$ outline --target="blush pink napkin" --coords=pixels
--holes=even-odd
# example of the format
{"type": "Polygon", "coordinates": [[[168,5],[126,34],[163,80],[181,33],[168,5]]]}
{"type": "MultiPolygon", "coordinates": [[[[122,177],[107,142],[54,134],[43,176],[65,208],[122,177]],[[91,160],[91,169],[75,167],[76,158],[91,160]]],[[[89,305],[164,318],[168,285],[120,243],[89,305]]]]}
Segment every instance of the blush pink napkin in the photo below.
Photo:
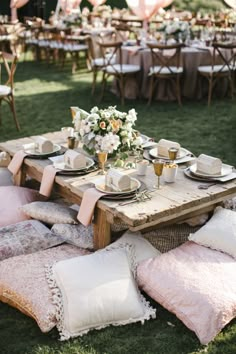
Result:
{"type": "Polygon", "coordinates": [[[16,175],[19,171],[23,163],[24,159],[27,155],[23,150],[19,150],[14,156],[8,166],[8,170],[14,175],[16,175]]]}
{"type": "Polygon", "coordinates": [[[47,197],[49,197],[51,194],[55,178],[57,171],[52,165],[49,165],[44,168],[44,169],[41,183],[39,193],[47,197]]]}
{"type": "Polygon", "coordinates": [[[94,211],[97,201],[105,194],[101,192],[94,188],[88,188],[84,193],[82,201],[79,212],[77,218],[84,226],[88,226],[91,222],[94,212],[94,211]]]}

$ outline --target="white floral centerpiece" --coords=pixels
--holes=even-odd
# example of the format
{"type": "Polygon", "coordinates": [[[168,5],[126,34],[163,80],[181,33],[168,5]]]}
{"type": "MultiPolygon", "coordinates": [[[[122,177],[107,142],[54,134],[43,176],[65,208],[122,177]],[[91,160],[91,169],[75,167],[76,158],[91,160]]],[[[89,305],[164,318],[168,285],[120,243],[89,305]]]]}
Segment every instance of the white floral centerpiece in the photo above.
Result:
{"type": "Polygon", "coordinates": [[[137,119],[137,112],[133,109],[129,110],[128,113],[118,111],[115,106],[111,106],[104,109],[100,109],[97,107],[92,108],[89,113],[79,108],[74,116],[73,121],[74,127],[78,134],[86,150],[93,154],[98,150],[102,151],[106,151],[110,154],[116,155],[117,153],[121,153],[136,150],[142,145],[142,140],[137,131],[134,130],[135,123],[137,119]]]}
{"type": "Polygon", "coordinates": [[[166,37],[174,37],[177,41],[179,40],[179,36],[180,36],[184,37],[181,39],[186,39],[187,36],[190,35],[190,27],[188,23],[189,22],[184,22],[177,20],[172,20],[174,21],[169,21],[164,23],[163,25],[159,30],[159,31],[163,31],[165,33],[166,37]]]}

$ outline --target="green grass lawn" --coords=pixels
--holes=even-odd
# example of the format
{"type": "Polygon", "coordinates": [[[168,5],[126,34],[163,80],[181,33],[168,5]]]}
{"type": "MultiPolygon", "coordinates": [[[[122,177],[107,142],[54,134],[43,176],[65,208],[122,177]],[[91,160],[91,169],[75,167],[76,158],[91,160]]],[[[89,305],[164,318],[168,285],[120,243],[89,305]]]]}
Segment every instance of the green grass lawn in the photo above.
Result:
{"type": "MultiPolygon", "coordinates": [[[[50,131],[58,130],[63,126],[71,125],[70,106],[79,106],[87,111],[95,105],[102,107],[115,104],[120,109],[126,111],[134,106],[138,113],[138,119],[137,128],[146,134],[156,139],[165,138],[177,141],[197,155],[202,152],[219,157],[228,163],[235,164],[236,144],[235,146],[236,110],[235,101],[228,99],[214,99],[211,107],[207,108],[206,100],[199,102],[183,102],[183,107],[179,108],[175,102],[171,103],[154,102],[151,107],[147,106],[146,101],[127,101],[125,106],[121,108],[119,99],[107,91],[102,105],[98,103],[100,88],[98,84],[96,94],[92,99],[90,94],[91,84],[91,76],[85,69],[72,76],[69,64],[62,71],[60,68],[30,61],[19,63],[16,75],[16,89],[15,93],[17,114],[22,128],[20,132],[16,131],[12,117],[6,104],[2,104],[2,125],[0,129],[0,142],[29,135],[36,135],[50,131]]],[[[58,341],[58,335],[56,329],[47,334],[42,334],[34,321],[9,306],[0,303],[0,354],[86,354],[90,353],[109,354],[123,353],[138,354],[186,354],[203,353],[236,354],[236,321],[232,321],[216,338],[213,342],[206,347],[200,345],[195,335],[189,330],[174,316],[152,301],[152,305],[157,308],[157,319],[148,321],[144,325],[134,324],[121,327],[111,327],[98,331],[93,331],[83,337],[65,342],[58,341]],[[171,327],[168,322],[174,324],[171,327]]]]}

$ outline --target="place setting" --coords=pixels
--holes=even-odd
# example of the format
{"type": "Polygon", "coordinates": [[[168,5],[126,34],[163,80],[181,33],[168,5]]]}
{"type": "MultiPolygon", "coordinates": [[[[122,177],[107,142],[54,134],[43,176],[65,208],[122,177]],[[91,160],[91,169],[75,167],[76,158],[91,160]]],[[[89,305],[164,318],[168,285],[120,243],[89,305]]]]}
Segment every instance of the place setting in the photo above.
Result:
{"type": "Polygon", "coordinates": [[[162,159],[166,161],[171,161],[174,163],[179,164],[183,164],[194,160],[195,159],[194,155],[190,151],[185,148],[181,147],[179,143],[164,139],[160,139],[158,143],[156,143],[156,146],[150,149],[144,150],[143,155],[144,158],[150,161],[154,159],[162,159]]]}
{"type": "Polygon", "coordinates": [[[184,170],[184,174],[189,178],[198,181],[212,183],[212,185],[219,183],[223,183],[231,180],[236,179],[236,173],[234,167],[230,165],[222,163],[222,161],[218,158],[203,154],[202,154],[197,158],[195,163],[185,169],[184,170]]]}

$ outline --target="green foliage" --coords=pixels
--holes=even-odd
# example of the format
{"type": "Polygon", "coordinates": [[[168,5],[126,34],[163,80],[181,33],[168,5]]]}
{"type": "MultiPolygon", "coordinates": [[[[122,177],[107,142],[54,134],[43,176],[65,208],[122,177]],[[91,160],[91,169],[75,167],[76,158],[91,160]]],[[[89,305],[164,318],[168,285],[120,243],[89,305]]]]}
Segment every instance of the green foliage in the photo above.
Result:
{"type": "Polygon", "coordinates": [[[208,1],[204,0],[174,0],[173,5],[177,9],[184,10],[188,10],[193,12],[202,11],[212,11],[220,10],[225,7],[226,7],[224,1],[222,0],[212,0],[208,1]]]}

